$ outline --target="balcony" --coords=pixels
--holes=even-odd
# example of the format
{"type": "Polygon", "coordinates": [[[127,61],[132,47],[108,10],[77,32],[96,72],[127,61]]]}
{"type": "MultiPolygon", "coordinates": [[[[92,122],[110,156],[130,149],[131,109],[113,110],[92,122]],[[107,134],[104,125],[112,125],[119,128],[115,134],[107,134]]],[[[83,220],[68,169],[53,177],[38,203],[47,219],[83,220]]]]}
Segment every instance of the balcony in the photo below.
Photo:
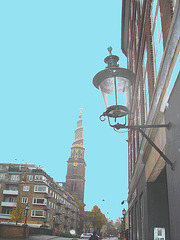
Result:
{"type": "Polygon", "coordinates": [[[74,213],[78,211],[74,208],[72,208],[72,212],[74,213]]]}
{"type": "Polygon", "coordinates": [[[46,210],[51,210],[51,207],[49,205],[44,208],[46,210]]]}
{"type": "Polygon", "coordinates": [[[66,209],[71,209],[71,206],[67,204],[65,206],[66,209]]]}
{"type": "Polygon", "coordinates": [[[9,182],[9,178],[7,177],[3,178],[0,178],[0,182],[9,182]]]}
{"type": "Polygon", "coordinates": [[[65,216],[65,218],[69,218],[70,216],[70,214],[66,213],[65,216]]]}
{"type": "Polygon", "coordinates": [[[3,190],[3,194],[6,195],[18,195],[18,190],[3,190]]]}
{"type": "Polygon", "coordinates": [[[61,220],[55,220],[55,224],[59,225],[63,223],[62,222],[61,220]]]}
{"type": "Polygon", "coordinates": [[[63,205],[65,203],[60,199],[57,200],[57,205],[63,205]]]}
{"type": "Polygon", "coordinates": [[[57,211],[56,209],[56,215],[60,215],[64,213],[62,209],[58,209],[57,211]]]}
{"type": "Polygon", "coordinates": [[[46,218],[45,217],[44,222],[50,222],[50,218],[46,218]]]}
{"type": "Polygon", "coordinates": [[[49,193],[47,193],[45,197],[48,198],[52,198],[52,195],[49,193]]]}
{"type": "Polygon", "coordinates": [[[65,227],[69,226],[69,224],[66,220],[64,224],[65,227]]]}
{"type": "Polygon", "coordinates": [[[71,218],[73,221],[77,219],[75,218],[77,217],[73,216],[71,218]]]}
{"type": "Polygon", "coordinates": [[[1,202],[1,206],[4,207],[16,207],[16,204],[18,203],[14,202],[1,202]]]}
{"type": "Polygon", "coordinates": [[[8,219],[9,221],[10,217],[10,214],[6,214],[0,213],[0,219],[8,219]]]}

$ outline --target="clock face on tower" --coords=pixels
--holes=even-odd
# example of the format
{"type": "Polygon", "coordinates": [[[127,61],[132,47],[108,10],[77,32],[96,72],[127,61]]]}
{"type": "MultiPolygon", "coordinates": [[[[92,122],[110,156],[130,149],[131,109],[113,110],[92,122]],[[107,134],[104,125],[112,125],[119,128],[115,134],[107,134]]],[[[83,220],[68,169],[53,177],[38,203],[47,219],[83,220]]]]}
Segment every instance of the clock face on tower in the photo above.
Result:
{"type": "Polygon", "coordinates": [[[73,166],[78,166],[78,164],[79,163],[75,162],[74,161],[73,166]]]}

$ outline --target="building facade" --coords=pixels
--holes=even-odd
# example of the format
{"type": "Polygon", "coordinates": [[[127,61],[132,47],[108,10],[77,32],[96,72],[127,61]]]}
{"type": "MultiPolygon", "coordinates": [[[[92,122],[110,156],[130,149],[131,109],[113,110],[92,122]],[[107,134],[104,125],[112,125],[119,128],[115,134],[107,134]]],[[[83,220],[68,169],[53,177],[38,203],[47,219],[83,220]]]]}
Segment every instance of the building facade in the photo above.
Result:
{"type": "Polygon", "coordinates": [[[79,209],[73,197],[64,189],[59,184],[55,182],[53,178],[48,175],[42,168],[32,164],[21,164],[5,163],[1,163],[0,166],[0,222],[11,222],[10,215],[11,210],[15,207],[18,199],[19,199],[22,204],[24,208],[27,203],[30,207],[27,217],[27,224],[31,227],[45,227],[50,229],[55,228],[57,232],[69,232],[71,228],[78,232],[79,224],[79,209]]]}
{"type": "Polygon", "coordinates": [[[82,116],[82,108],[81,110],[77,124],[77,128],[75,131],[75,139],[72,145],[71,150],[71,155],[67,162],[67,172],[65,186],[66,191],[68,191],[72,196],[72,194],[76,195],[79,201],[83,203],[84,203],[84,197],[85,177],[85,170],[86,164],[84,159],[84,155],[85,149],[83,146],[84,138],[83,140],[83,135],[82,116]]]}
{"type": "Polygon", "coordinates": [[[122,0],[122,20],[121,47],[123,52],[127,58],[127,67],[136,74],[136,84],[130,89],[129,106],[130,111],[134,113],[134,119],[129,119],[129,124],[134,125],[153,125],[171,122],[171,127],[169,130],[165,128],[148,129],[144,130],[145,132],[160,149],[170,160],[174,165],[174,170],[165,161],[160,155],[147,141],[138,131],[130,130],[128,133],[128,172],[129,185],[128,202],[128,215],[129,223],[128,227],[130,240],[147,240],[158,239],[175,240],[180,239],[180,209],[178,205],[180,197],[180,180],[179,176],[180,168],[180,108],[179,104],[180,100],[180,58],[179,54],[180,46],[180,15],[179,0],[122,0]]]}

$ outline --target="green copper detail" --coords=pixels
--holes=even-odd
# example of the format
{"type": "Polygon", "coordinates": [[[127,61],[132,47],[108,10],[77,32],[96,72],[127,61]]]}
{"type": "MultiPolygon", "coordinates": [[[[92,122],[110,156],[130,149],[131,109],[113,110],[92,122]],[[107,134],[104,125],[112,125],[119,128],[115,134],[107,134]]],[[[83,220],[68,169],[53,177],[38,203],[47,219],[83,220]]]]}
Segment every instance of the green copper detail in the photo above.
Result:
{"type": "Polygon", "coordinates": [[[106,49],[109,51],[109,55],[112,55],[111,51],[112,53],[112,47],[111,46],[106,49]]]}

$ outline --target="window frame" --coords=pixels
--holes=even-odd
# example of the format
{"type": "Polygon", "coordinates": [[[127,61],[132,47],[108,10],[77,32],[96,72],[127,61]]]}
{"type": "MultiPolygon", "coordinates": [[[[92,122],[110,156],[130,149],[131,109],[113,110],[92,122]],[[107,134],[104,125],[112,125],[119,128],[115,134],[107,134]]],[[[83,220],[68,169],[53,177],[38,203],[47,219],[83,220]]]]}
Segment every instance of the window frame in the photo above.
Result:
{"type": "Polygon", "coordinates": [[[28,197],[22,197],[22,203],[26,204],[27,202],[28,204],[28,197]]]}
{"type": "Polygon", "coordinates": [[[23,191],[29,191],[30,190],[30,186],[28,185],[24,185],[23,187],[23,191]]]}
{"type": "Polygon", "coordinates": [[[47,193],[48,193],[48,187],[44,185],[35,185],[34,188],[34,192],[47,193]],[[42,187],[46,188],[46,190],[41,190],[43,191],[35,189],[37,188],[41,188],[42,187]]]}
{"type": "Polygon", "coordinates": [[[35,205],[47,206],[47,199],[45,198],[37,197],[33,197],[32,204],[35,205]],[[44,203],[39,203],[38,200],[44,200],[44,203]]]}
{"type": "Polygon", "coordinates": [[[46,216],[46,212],[47,211],[43,210],[32,209],[31,212],[31,217],[45,218],[46,216]],[[38,216],[36,214],[32,214],[37,212],[42,212],[42,215],[38,216]]]}
{"type": "Polygon", "coordinates": [[[155,0],[151,3],[153,4],[151,10],[151,23],[152,27],[151,29],[153,48],[154,67],[155,79],[155,84],[156,82],[160,67],[160,65],[162,58],[164,50],[163,41],[163,37],[161,20],[161,16],[160,9],[159,0],[155,0]],[[158,32],[157,33],[157,34],[154,33],[158,32]],[[159,54],[159,59],[158,57],[159,54]],[[157,28],[157,32],[156,30],[157,28]]]}

